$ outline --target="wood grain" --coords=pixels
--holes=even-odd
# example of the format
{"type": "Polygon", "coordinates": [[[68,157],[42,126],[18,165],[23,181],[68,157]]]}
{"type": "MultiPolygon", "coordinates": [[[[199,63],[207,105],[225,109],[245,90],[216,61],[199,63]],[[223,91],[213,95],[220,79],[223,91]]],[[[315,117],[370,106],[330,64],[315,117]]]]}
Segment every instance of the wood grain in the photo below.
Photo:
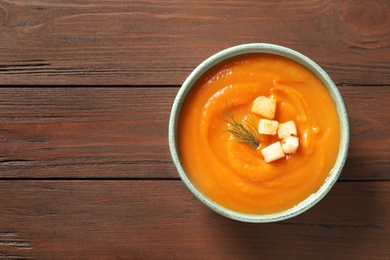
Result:
{"type": "MultiPolygon", "coordinates": [[[[171,160],[168,145],[168,124],[171,107],[178,89],[173,87],[159,88],[0,88],[0,178],[140,178],[159,179],[172,178],[177,179],[178,175],[171,160]]],[[[367,87],[355,87],[340,87],[349,114],[351,133],[351,139],[349,155],[341,178],[347,179],[390,180],[390,103],[390,90],[389,86],[379,87],[370,87],[371,96],[367,97],[367,87]]]]}
{"type": "Polygon", "coordinates": [[[103,177],[112,178],[125,177],[138,178],[142,177],[157,178],[178,177],[173,171],[173,167],[167,144],[169,112],[177,89],[168,89],[126,88],[1,88],[0,93],[1,98],[0,113],[0,173],[1,177],[41,177],[56,178],[71,177],[86,178],[103,177]]]}
{"type": "Polygon", "coordinates": [[[122,0],[102,1],[97,0],[64,2],[51,0],[42,1],[0,0],[0,84],[55,85],[81,84],[90,85],[179,85],[198,64],[211,55],[223,49],[239,44],[255,42],[265,42],[278,44],[295,49],[311,58],[322,66],[339,85],[388,85],[390,80],[389,76],[390,36],[390,4],[389,0],[359,1],[316,0],[306,1],[255,1],[251,0],[237,1],[205,1],[201,0],[187,1],[168,0],[164,1],[126,1],[122,0]]]}
{"type": "Polygon", "coordinates": [[[330,257],[341,259],[384,259],[390,255],[390,245],[387,240],[390,235],[390,209],[387,204],[390,199],[390,182],[338,182],[324,200],[300,216],[274,224],[248,224],[227,219],[213,212],[193,197],[180,181],[4,181],[0,181],[0,247],[1,257],[28,257],[40,259],[130,259],[243,259],[256,259],[259,255],[268,259],[323,259],[330,257]]]}
{"type": "Polygon", "coordinates": [[[350,143],[348,156],[345,167],[342,173],[342,178],[354,178],[364,180],[370,180],[374,175],[376,179],[390,180],[390,174],[390,87],[341,87],[340,91],[343,97],[348,113],[350,128],[350,143]],[[381,96],[380,99],[377,95],[381,96]]]}
{"type": "Polygon", "coordinates": [[[260,259],[389,259],[390,253],[390,116],[390,0],[317,0],[295,1],[270,0],[216,1],[197,0],[179,1],[74,0],[70,1],[52,0],[33,1],[19,0],[0,0],[0,85],[32,85],[18,88],[0,86],[0,259],[260,259]],[[213,212],[192,196],[179,177],[169,155],[168,138],[168,125],[171,106],[179,87],[192,70],[207,57],[227,47],[250,42],[269,42],[292,48],[311,58],[325,69],[338,86],[346,105],[350,121],[351,139],[348,158],[340,178],[330,192],[320,203],[298,217],[272,224],[248,224],[227,219],[213,212]],[[68,87],[82,84],[89,87],[68,87]],[[54,88],[43,87],[50,85],[62,86],[54,88]]]}

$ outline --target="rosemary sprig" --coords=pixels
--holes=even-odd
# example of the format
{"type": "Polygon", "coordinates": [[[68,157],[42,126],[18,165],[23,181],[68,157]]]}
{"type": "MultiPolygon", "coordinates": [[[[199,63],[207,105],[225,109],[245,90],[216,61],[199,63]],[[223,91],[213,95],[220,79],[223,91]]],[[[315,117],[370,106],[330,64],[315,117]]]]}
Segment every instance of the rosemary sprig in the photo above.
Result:
{"type": "Polygon", "coordinates": [[[248,115],[244,110],[243,112],[245,119],[241,120],[244,121],[246,126],[241,123],[236,121],[234,117],[234,105],[232,102],[232,108],[230,113],[229,110],[228,105],[226,101],[226,111],[223,113],[230,119],[220,118],[221,119],[229,124],[229,127],[223,132],[227,132],[233,135],[236,141],[244,143],[249,144],[257,149],[260,144],[258,133],[255,121],[253,114],[248,115]]]}

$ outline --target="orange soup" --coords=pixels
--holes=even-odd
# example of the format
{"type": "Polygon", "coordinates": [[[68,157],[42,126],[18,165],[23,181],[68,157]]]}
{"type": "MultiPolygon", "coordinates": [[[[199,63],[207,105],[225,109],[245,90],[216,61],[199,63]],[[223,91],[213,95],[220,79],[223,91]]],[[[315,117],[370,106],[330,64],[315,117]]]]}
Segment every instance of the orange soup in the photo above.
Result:
{"type": "MultiPolygon", "coordinates": [[[[237,212],[252,214],[276,213],[294,207],[319,189],[326,179],[336,160],[340,139],[340,128],[338,115],[333,100],[320,80],[305,67],[292,60],[272,54],[246,54],[228,60],[218,65],[197,82],[186,98],[179,116],[178,138],[179,152],[184,167],[189,177],[201,192],[220,205],[237,212]],[[246,115],[251,114],[251,108],[255,99],[260,96],[269,97],[277,105],[273,120],[280,122],[295,121],[299,146],[295,152],[272,162],[266,162],[261,150],[280,139],[277,135],[259,135],[260,145],[256,148],[248,144],[231,140],[231,133],[225,131],[230,127],[226,120],[226,112],[234,113],[234,117],[238,122],[246,115]]],[[[262,116],[253,115],[257,125],[262,116]]]]}

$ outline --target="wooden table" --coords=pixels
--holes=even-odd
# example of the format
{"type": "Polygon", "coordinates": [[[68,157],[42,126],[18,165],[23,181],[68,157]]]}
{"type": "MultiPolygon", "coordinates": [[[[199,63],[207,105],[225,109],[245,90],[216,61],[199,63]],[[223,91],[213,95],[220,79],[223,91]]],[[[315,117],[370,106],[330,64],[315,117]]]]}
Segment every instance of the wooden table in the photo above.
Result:
{"type": "Polygon", "coordinates": [[[0,0],[0,146],[0,259],[7,259],[237,259],[390,259],[390,0],[327,1],[200,1],[138,1],[56,0],[34,1],[0,0]],[[296,50],[311,58],[326,70],[338,87],[344,99],[350,118],[351,141],[348,159],[339,180],[324,200],[300,216],[274,224],[248,224],[227,219],[206,208],[184,186],[172,162],[167,141],[168,123],[172,102],[185,78],[204,59],[225,48],[250,42],[265,42],[279,44],[296,50]]]}

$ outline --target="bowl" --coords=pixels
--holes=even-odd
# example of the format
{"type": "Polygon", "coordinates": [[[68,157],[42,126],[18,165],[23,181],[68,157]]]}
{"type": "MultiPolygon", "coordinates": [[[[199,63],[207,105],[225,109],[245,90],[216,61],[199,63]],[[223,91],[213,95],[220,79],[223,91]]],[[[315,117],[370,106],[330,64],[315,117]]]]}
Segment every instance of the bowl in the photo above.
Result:
{"type": "Polygon", "coordinates": [[[170,116],[168,137],[170,150],[173,161],[182,180],[195,197],[208,207],[219,214],[228,218],[243,222],[258,223],[265,223],[281,221],[298,215],[308,210],[320,201],[330,190],[337,180],[344,166],[347,157],[349,142],[349,125],[347,113],[343,100],[336,86],[326,72],[312,60],[300,53],[289,48],[273,44],[263,43],[251,43],[249,44],[239,45],[221,51],[208,58],[192,71],[183,84],[178,92],[173,104],[170,116]],[[339,117],[340,129],[340,143],[336,160],[332,168],[320,188],[298,204],[289,209],[274,213],[260,214],[251,214],[239,212],[230,209],[217,203],[203,193],[191,179],[183,166],[181,155],[179,151],[178,138],[179,116],[184,103],[188,94],[199,79],[217,65],[226,60],[240,55],[256,53],[272,54],[284,57],[292,60],[302,65],[312,72],[322,83],[326,88],[334,102],[339,117]]]}

